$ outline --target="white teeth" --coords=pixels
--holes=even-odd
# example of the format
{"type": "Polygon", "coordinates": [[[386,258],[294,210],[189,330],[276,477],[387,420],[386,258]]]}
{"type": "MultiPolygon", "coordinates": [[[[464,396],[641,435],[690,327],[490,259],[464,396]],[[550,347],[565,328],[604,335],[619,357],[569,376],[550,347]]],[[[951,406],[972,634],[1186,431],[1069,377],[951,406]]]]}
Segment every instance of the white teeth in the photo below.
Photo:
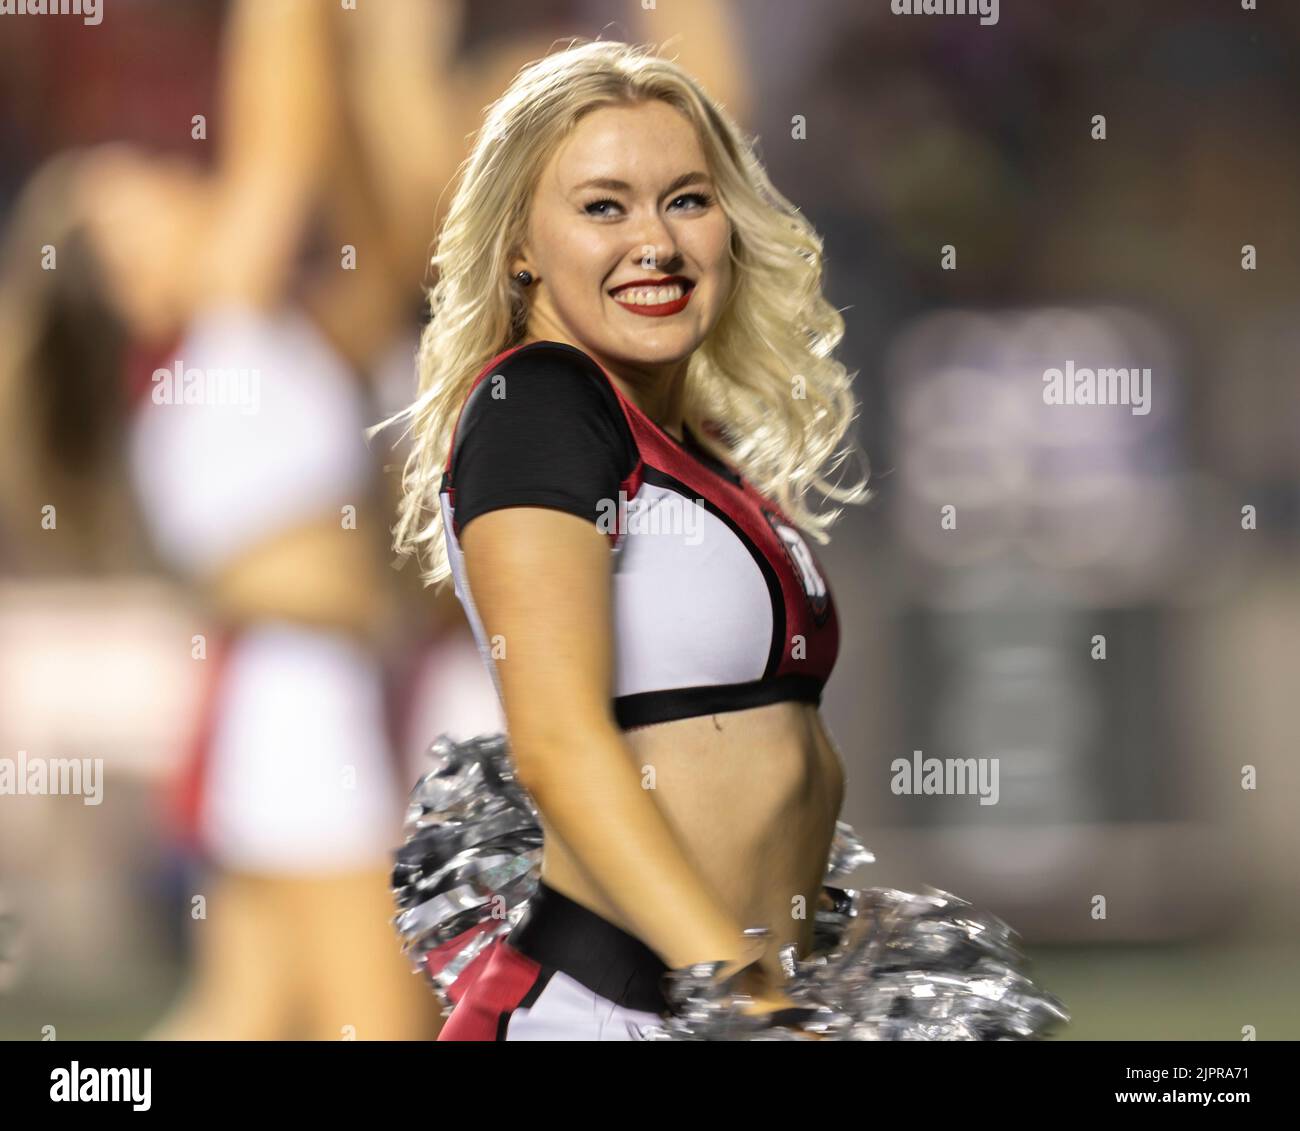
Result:
{"type": "Polygon", "coordinates": [[[684,288],[679,284],[671,284],[665,286],[632,288],[621,291],[614,296],[615,300],[628,305],[658,305],[678,301],[684,295],[684,288]]]}

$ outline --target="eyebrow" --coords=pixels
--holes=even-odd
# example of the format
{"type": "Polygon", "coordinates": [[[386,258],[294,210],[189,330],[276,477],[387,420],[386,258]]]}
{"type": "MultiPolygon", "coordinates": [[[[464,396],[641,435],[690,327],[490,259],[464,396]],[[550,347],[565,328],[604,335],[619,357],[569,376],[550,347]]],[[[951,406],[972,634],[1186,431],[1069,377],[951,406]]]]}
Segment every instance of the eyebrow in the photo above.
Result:
{"type": "MultiPolygon", "coordinates": [[[[632,191],[632,186],[621,180],[610,178],[592,178],[575,186],[574,191],[590,188],[599,188],[611,190],[628,192],[632,191]]],[[[710,181],[709,175],[701,172],[693,171],[681,175],[674,179],[667,187],[665,194],[671,193],[688,184],[703,181],[710,181]]]]}

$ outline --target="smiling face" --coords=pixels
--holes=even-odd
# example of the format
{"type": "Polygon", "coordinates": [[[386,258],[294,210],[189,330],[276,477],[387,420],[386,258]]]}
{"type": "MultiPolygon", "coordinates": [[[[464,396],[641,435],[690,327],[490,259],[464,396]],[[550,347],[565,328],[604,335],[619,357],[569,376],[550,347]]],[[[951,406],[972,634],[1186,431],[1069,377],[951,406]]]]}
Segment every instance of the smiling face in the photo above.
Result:
{"type": "Polygon", "coordinates": [[[604,106],[585,115],[544,167],[532,203],[526,241],[511,270],[528,269],[537,281],[524,292],[530,299],[528,338],[564,341],[582,348],[609,366],[647,373],[682,362],[702,343],[718,319],[731,286],[730,223],[717,202],[705,156],[690,120],[666,102],[652,100],[629,106],[604,106]],[[658,287],[628,288],[627,284],[674,280],[658,287]]]}

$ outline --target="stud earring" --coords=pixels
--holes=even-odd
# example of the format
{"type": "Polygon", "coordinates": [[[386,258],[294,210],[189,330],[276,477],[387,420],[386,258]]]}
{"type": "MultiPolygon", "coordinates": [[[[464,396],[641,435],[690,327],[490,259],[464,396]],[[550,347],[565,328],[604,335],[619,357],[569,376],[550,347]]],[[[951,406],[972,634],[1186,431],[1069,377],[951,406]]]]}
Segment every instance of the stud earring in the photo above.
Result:
{"type": "Polygon", "coordinates": [[[528,270],[520,270],[515,276],[516,280],[524,287],[530,286],[533,281],[533,276],[528,270]]]}

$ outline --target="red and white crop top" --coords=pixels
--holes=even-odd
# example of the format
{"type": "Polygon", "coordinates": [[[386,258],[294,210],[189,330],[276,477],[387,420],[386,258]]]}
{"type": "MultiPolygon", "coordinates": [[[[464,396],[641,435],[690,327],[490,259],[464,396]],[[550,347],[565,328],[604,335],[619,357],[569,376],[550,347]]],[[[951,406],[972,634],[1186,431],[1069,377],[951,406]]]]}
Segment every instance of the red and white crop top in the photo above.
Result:
{"type": "Polygon", "coordinates": [[[502,507],[537,506],[558,509],[593,522],[610,536],[613,556],[614,715],[621,729],[793,700],[818,703],[837,656],[840,631],[831,593],[811,549],[778,506],[698,445],[687,427],[680,443],[625,397],[599,364],[573,345],[536,341],[500,354],[479,373],[462,408],[441,482],[440,501],[454,586],[499,693],[501,687],[485,632],[469,589],[460,544],[462,530],[477,516],[502,507]]]}

